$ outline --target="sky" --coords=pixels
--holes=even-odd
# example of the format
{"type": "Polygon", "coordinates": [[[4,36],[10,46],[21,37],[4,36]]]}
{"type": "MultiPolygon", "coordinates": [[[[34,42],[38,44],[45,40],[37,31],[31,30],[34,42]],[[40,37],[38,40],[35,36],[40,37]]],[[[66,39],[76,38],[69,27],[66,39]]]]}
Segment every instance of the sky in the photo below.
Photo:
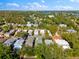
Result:
{"type": "Polygon", "coordinates": [[[79,0],[0,0],[0,10],[79,10],[79,0]]]}

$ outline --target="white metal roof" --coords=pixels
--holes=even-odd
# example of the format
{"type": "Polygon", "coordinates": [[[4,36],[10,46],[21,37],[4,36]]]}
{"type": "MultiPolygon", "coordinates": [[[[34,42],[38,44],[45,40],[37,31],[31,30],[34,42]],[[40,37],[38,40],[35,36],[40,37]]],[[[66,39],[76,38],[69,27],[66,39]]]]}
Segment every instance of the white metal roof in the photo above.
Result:
{"type": "Polygon", "coordinates": [[[63,46],[62,45],[63,49],[70,49],[70,46],[63,46]]]}
{"type": "Polygon", "coordinates": [[[41,35],[45,35],[45,30],[41,29],[40,32],[41,35]]]}
{"type": "Polygon", "coordinates": [[[67,32],[78,32],[76,30],[72,29],[68,29],[67,32]]]}
{"type": "Polygon", "coordinates": [[[67,27],[67,25],[65,24],[59,24],[60,27],[67,27]]]}
{"type": "Polygon", "coordinates": [[[32,35],[33,30],[28,30],[29,35],[32,35]]]}
{"type": "Polygon", "coordinates": [[[70,49],[69,43],[65,40],[61,39],[62,40],[55,40],[55,41],[60,47],[61,45],[63,49],[70,49]]]}
{"type": "Polygon", "coordinates": [[[38,31],[39,33],[38,29],[36,29],[34,31],[34,35],[36,36],[39,34],[38,31]]]}
{"type": "Polygon", "coordinates": [[[68,46],[69,44],[66,40],[60,39],[62,40],[55,40],[55,42],[59,45],[64,46],[68,46]]]}
{"type": "Polygon", "coordinates": [[[3,43],[8,46],[10,46],[16,39],[17,41],[17,38],[13,38],[15,37],[8,39],[3,43]]]}
{"type": "Polygon", "coordinates": [[[22,48],[22,43],[23,45],[24,40],[25,39],[21,38],[14,43],[14,48],[22,48]]]}

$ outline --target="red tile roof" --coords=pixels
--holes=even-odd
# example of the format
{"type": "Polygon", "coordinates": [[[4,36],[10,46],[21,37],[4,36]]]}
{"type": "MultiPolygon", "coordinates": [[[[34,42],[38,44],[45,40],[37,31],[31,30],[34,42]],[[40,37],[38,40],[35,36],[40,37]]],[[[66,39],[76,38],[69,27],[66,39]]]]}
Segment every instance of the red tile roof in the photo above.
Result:
{"type": "Polygon", "coordinates": [[[54,33],[56,34],[52,37],[54,41],[55,40],[62,39],[62,38],[58,33],[54,33]]]}

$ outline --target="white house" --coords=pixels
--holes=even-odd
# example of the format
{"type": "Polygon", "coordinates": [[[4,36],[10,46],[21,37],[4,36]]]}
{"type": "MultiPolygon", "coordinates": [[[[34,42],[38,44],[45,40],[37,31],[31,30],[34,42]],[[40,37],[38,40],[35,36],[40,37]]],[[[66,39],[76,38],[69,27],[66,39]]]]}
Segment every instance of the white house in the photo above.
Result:
{"type": "Polygon", "coordinates": [[[34,27],[38,27],[38,24],[33,24],[34,27]]]}
{"type": "Polygon", "coordinates": [[[6,40],[3,44],[7,46],[9,46],[13,44],[13,42],[17,40],[19,38],[13,37],[11,38],[6,40]]]}
{"type": "Polygon", "coordinates": [[[52,33],[48,30],[47,31],[50,37],[52,37],[52,33]]]}
{"type": "Polygon", "coordinates": [[[72,33],[76,33],[77,31],[73,29],[68,29],[67,32],[72,33]]]}
{"type": "Polygon", "coordinates": [[[10,35],[8,32],[4,34],[6,37],[9,37],[10,35]]]}
{"type": "Polygon", "coordinates": [[[13,32],[14,34],[15,30],[11,30],[3,35],[7,36],[5,37],[9,37],[13,32]]]}
{"type": "Polygon", "coordinates": [[[37,30],[36,28],[34,31],[34,36],[38,36],[39,32],[38,28],[37,30]]]}
{"type": "Polygon", "coordinates": [[[23,44],[24,40],[25,39],[21,38],[15,42],[14,45],[14,49],[21,49],[23,44]]]}
{"type": "Polygon", "coordinates": [[[32,35],[33,30],[28,30],[29,35],[32,35]]]}
{"type": "Polygon", "coordinates": [[[59,39],[61,40],[55,40],[55,41],[58,45],[63,47],[63,49],[70,49],[69,43],[65,40],[63,39],[59,39]]]}
{"type": "Polygon", "coordinates": [[[32,36],[28,36],[28,39],[27,37],[25,45],[27,48],[27,46],[32,47],[33,45],[34,37],[32,36]]]}
{"type": "Polygon", "coordinates": [[[22,30],[23,32],[27,32],[27,30],[22,30]]]}
{"type": "Polygon", "coordinates": [[[45,30],[41,29],[40,30],[40,34],[43,36],[45,36],[45,30]]]}
{"type": "Polygon", "coordinates": [[[67,25],[65,24],[59,24],[60,27],[67,27],[67,25]]]}
{"type": "Polygon", "coordinates": [[[29,22],[27,22],[27,26],[30,27],[33,25],[29,22]]]}
{"type": "Polygon", "coordinates": [[[49,18],[53,18],[55,16],[53,15],[48,15],[49,18]]]}
{"type": "Polygon", "coordinates": [[[63,39],[62,38],[56,31],[56,33],[53,37],[54,42],[57,44],[59,45],[57,46],[62,46],[63,49],[70,49],[69,43],[65,40],[63,39]]]}
{"type": "Polygon", "coordinates": [[[21,32],[23,30],[19,29],[15,32],[21,32]]]}

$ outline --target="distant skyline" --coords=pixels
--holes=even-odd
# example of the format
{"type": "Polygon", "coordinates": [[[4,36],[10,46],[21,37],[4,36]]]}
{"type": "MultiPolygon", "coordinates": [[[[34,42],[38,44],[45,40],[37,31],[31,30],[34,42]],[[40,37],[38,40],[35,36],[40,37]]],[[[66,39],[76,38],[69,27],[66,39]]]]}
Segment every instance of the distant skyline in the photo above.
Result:
{"type": "Polygon", "coordinates": [[[79,10],[79,0],[0,0],[0,10],[79,10]]]}

